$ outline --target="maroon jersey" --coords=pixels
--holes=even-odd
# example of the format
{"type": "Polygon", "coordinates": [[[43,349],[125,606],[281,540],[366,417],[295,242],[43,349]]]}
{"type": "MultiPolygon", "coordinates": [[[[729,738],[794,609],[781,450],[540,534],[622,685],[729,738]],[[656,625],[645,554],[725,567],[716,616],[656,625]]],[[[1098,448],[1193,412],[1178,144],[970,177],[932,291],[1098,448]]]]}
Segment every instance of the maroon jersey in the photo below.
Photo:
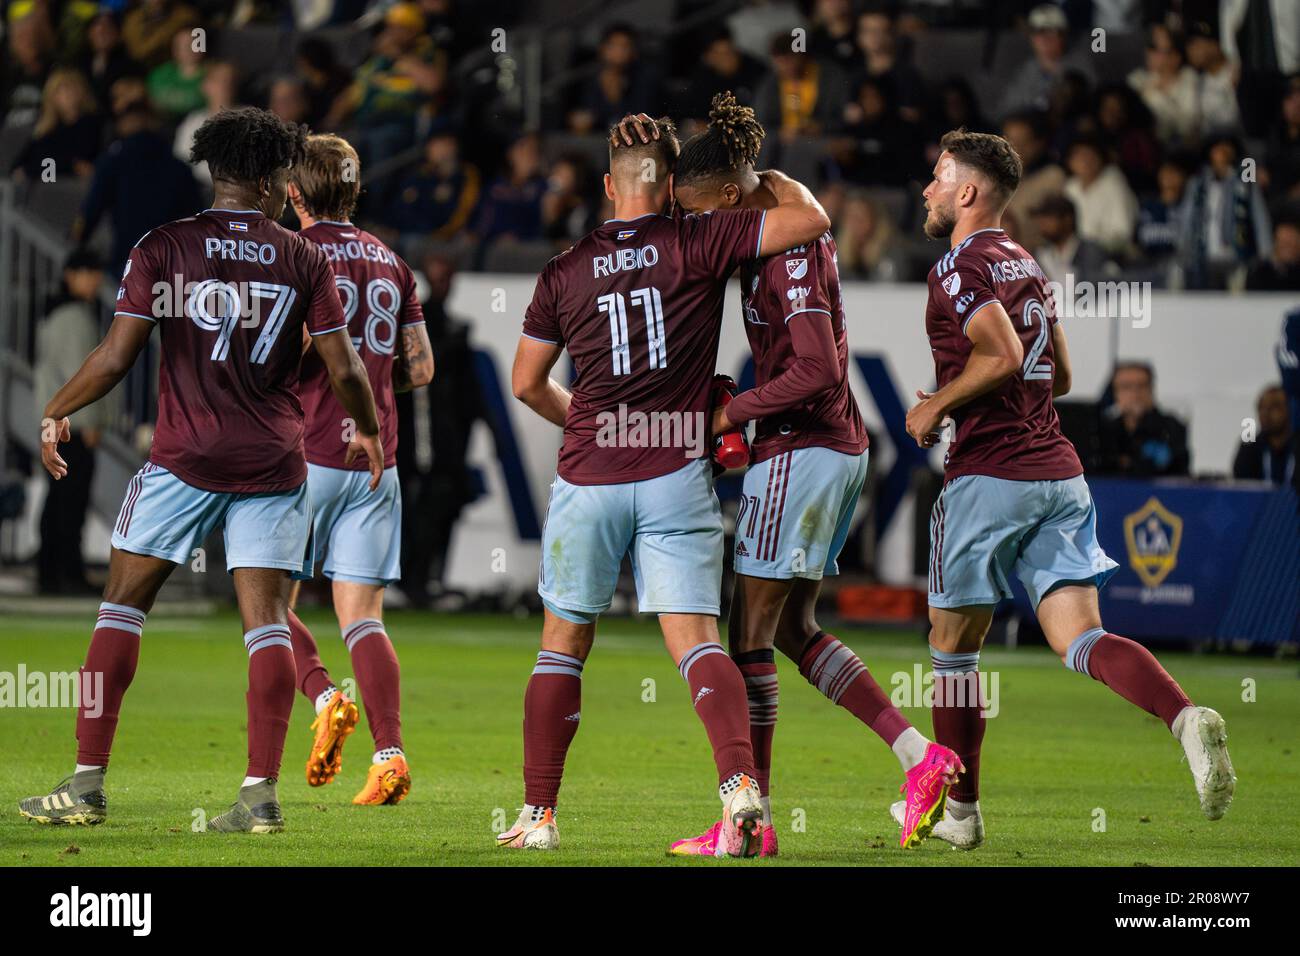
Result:
{"type": "Polygon", "coordinates": [[[740,395],[728,408],[732,419],[758,417],[752,448],[755,463],[796,448],[823,447],[847,454],[860,454],[869,446],[866,430],[847,378],[848,349],[845,319],[833,237],[828,232],[811,245],[796,247],[781,254],[745,263],[741,268],[742,312],[755,366],[755,388],[740,395]],[[800,331],[798,323],[826,323],[830,328],[816,332],[833,337],[834,360],[839,372],[827,367],[825,380],[791,381],[811,377],[796,365],[796,346],[793,333],[800,331]]]}
{"type": "Polygon", "coordinates": [[[957,428],[945,460],[945,479],[973,473],[1014,480],[1066,479],[1083,473],[1075,448],[1061,432],[1053,401],[1054,358],[1052,332],[1056,319],[1042,270],[1030,254],[1000,229],[987,229],[974,233],[950,250],[929,273],[926,327],[934,356],[938,385],[942,388],[962,372],[973,346],[965,333],[972,317],[990,303],[1001,302],[1025,347],[1023,367],[999,386],[951,412],[957,428]]]}
{"type": "MultiPolygon", "coordinates": [[[[395,465],[398,429],[392,374],[396,351],[400,346],[400,328],[425,322],[412,272],[405,262],[372,235],[351,224],[322,221],[299,233],[320,246],[331,263],[352,341],[366,367],[378,414],[386,468],[395,465]]],[[[344,461],[348,446],[350,417],[333,393],[327,370],[316,350],[309,350],[303,358],[300,393],[306,416],[305,454],[308,462],[328,467],[364,471],[369,466],[363,455],[349,466],[344,461]]]]}
{"type": "Polygon", "coordinates": [[[711,384],[716,362],[726,279],[740,262],[757,256],[765,213],[759,209],[669,218],[657,215],[606,222],[547,264],[540,276],[523,324],[524,335],[566,347],[576,372],[557,469],[560,476],[573,484],[612,484],[653,478],[680,469],[688,459],[707,455],[711,384]]]}
{"type": "Polygon", "coordinates": [[[329,262],[318,247],[254,211],[208,210],[150,231],[131,251],[117,296],[116,313],[140,317],[160,324],[161,351],[158,415],[150,459],[194,487],[217,492],[273,492],[297,488],[307,478],[303,449],[304,415],[297,393],[304,324],[313,336],[346,327],[329,262]]]}

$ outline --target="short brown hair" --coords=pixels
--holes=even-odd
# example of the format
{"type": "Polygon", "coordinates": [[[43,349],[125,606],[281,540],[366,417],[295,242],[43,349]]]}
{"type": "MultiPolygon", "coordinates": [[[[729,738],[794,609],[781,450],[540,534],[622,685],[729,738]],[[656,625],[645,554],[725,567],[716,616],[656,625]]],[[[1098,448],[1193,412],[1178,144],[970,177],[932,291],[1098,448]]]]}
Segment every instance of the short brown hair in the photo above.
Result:
{"type": "Polygon", "coordinates": [[[1004,202],[1010,199],[1020,184],[1023,172],[1023,166],[1020,157],[1005,138],[993,134],[970,132],[963,128],[947,132],[939,142],[941,150],[948,152],[959,162],[980,172],[991,182],[1004,202]]]}
{"type": "Polygon", "coordinates": [[[345,221],[351,217],[357,204],[360,191],[360,162],[355,148],[346,140],[334,134],[313,134],[306,138],[304,157],[291,170],[291,179],[298,187],[303,205],[311,216],[317,219],[345,221]]]}
{"type": "Polygon", "coordinates": [[[636,142],[630,146],[622,142],[617,123],[609,128],[610,171],[613,172],[616,158],[626,162],[652,158],[655,162],[656,182],[666,178],[675,168],[681,149],[677,134],[675,123],[666,115],[654,119],[651,125],[659,130],[660,136],[648,143],[636,142]]]}

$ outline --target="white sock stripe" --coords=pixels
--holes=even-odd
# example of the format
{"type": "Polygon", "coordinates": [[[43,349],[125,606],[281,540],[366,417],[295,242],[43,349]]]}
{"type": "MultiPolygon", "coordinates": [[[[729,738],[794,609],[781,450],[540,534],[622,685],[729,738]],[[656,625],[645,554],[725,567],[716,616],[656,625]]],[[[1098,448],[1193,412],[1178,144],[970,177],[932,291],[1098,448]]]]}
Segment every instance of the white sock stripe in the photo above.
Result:
{"type": "Polygon", "coordinates": [[[378,619],[358,619],[341,628],[341,633],[345,641],[353,636],[354,632],[362,628],[367,628],[378,626],[381,630],[384,624],[378,619]]]}
{"type": "Polygon", "coordinates": [[[1077,637],[1069,646],[1065,658],[1065,664],[1067,668],[1091,676],[1088,667],[1091,650],[1100,639],[1106,635],[1104,629],[1099,627],[1085,632],[1077,637]]]}
{"type": "Polygon", "coordinates": [[[557,652],[543,650],[539,652],[537,659],[538,663],[546,663],[574,667],[580,670],[584,667],[584,662],[579,658],[557,652]]]}
{"type": "Polygon", "coordinates": [[[106,602],[102,602],[99,607],[99,613],[112,612],[130,618],[134,619],[141,623],[145,622],[146,616],[145,612],[133,607],[106,602]]]}
{"type": "Polygon", "coordinates": [[[979,652],[944,652],[931,648],[931,663],[933,672],[937,675],[948,676],[977,671],[979,662],[979,652]]]}
{"type": "Polygon", "coordinates": [[[292,650],[290,631],[287,625],[266,625],[247,632],[244,636],[244,642],[249,656],[265,648],[275,646],[284,646],[292,650]]]}
{"type": "Polygon", "coordinates": [[[141,637],[146,614],[138,609],[127,606],[103,602],[99,607],[96,622],[96,629],[102,628],[118,630],[141,637]]]}
{"type": "Polygon", "coordinates": [[[837,640],[832,640],[823,650],[810,670],[809,679],[823,694],[836,703],[850,684],[862,673],[866,671],[866,667],[849,648],[837,640]]]}
{"type": "Polygon", "coordinates": [[[569,666],[565,666],[549,664],[545,664],[538,662],[531,673],[535,674],[557,674],[566,675],[581,679],[582,673],[580,669],[569,666]]]}
{"type": "Polygon", "coordinates": [[[385,634],[384,626],[377,622],[366,627],[355,630],[349,637],[345,638],[345,646],[351,652],[360,641],[369,636],[376,634],[385,634]]]}
{"type": "Polygon", "coordinates": [[[770,687],[774,690],[779,686],[778,681],[778,675],[774,674],[767,675],[744,675],[744,681],[747,687],[752,688],[766,688],[770,687]]]}
{"type": "Polygon", "coordinates": [[[726,655],[726,653],[720,644],[709,643],[699,645],[687,652],[682,659],[678,666],[683,679],[689,681],[689,671],[696,661],[705,655],[714,653],[726,655]]]}

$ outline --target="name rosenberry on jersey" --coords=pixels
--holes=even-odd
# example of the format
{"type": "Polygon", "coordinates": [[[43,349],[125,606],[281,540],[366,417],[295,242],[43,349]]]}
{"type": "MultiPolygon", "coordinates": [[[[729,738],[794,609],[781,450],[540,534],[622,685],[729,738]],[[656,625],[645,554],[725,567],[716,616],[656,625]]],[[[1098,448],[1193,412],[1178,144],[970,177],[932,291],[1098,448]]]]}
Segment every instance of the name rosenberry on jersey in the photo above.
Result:
{"type": "MultiPolygon", "coordinates": [[[[405,262],[374,236],[350,223],[322,221],[302,230],[300,234],[319,246],[330,261],[350,336],[366,368],[378,412],[386,468],[395,465],[398,429],[392,373],[403,327],[424,323],[413,274],[405,262]]],[[[363,472],[368,466],[363,457],[349,465],[345,463],[349,434],[346,424],[351,420],[334,394],[325,365],[314,349],[303,355],[300,394],[306,416],[305,455],[311,464],[363,472]]]]}
{"type": "Polygon", "coordinates": [[[1021,369],[993,390],[977,397],[951,413],[957,427],[945,460],[945,479],[973,473],[1012,480],[1057,480],[1077,476],[1084,471],[1074,447],[1061,431],[1052,396],[1054,369],[1052,329],[1057,319],[1041,268],[1028,253],[1001,229],[984,229],[970,235],[942,257],[929,273],[926,327],[934,357],[938,387],[942,388],[962,373],[973,346],[967,334],[971,319],[991,303],[1001,302],[1022,342],[1025,358],[1021,369]]]}
{"type": "Polygon", "coordinates": [[[609,220],[548,263],[540,275],[523,323],[524,336],[567,348],[575,373],[557,472],[572,484],[609,484],[643,480],[669,473],[708,451],[705,436],[720,333],[725,280],[741,262],[757,256],[765,213],[759,209],[677,217],[649,214],[630,221],[609,220]],[[655,440],[602,441],[602,424],[611,418],[621,423],[633,420],[699,422],[699,442],[683,444],[655,440]]]}
{"type": "Polygon", "coordinates": [[[124,271],[115,312],[158,323],[161,343],[158,413],[150,460],[194,487],[217,492],[270,492],[295,489],[307,479],[303,449],[304,415],[297,393],[304,324],[312,335],[339,330],[346,325],[327,259],[315,245],[252,210],[207,210],[152,230],[134,246],[124,271]],[[247,238],[230,239],[230,232],[246,233],[247,238]]]}

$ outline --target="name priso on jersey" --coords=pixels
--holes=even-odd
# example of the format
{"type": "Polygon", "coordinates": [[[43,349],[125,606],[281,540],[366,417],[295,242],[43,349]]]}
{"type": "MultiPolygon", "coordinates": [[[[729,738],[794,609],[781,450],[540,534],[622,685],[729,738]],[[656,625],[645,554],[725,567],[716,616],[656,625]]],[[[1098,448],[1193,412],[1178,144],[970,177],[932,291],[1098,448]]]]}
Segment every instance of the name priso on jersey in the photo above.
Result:
{"type": "Polygon", "coordinates": [[[230,261],[238,261],[271,266],[276,260],[276,249],[273,245],[249,239],[241,240],[207,237],[204,242],[204,253],[207,258],[217,258],[230,261]]]}

